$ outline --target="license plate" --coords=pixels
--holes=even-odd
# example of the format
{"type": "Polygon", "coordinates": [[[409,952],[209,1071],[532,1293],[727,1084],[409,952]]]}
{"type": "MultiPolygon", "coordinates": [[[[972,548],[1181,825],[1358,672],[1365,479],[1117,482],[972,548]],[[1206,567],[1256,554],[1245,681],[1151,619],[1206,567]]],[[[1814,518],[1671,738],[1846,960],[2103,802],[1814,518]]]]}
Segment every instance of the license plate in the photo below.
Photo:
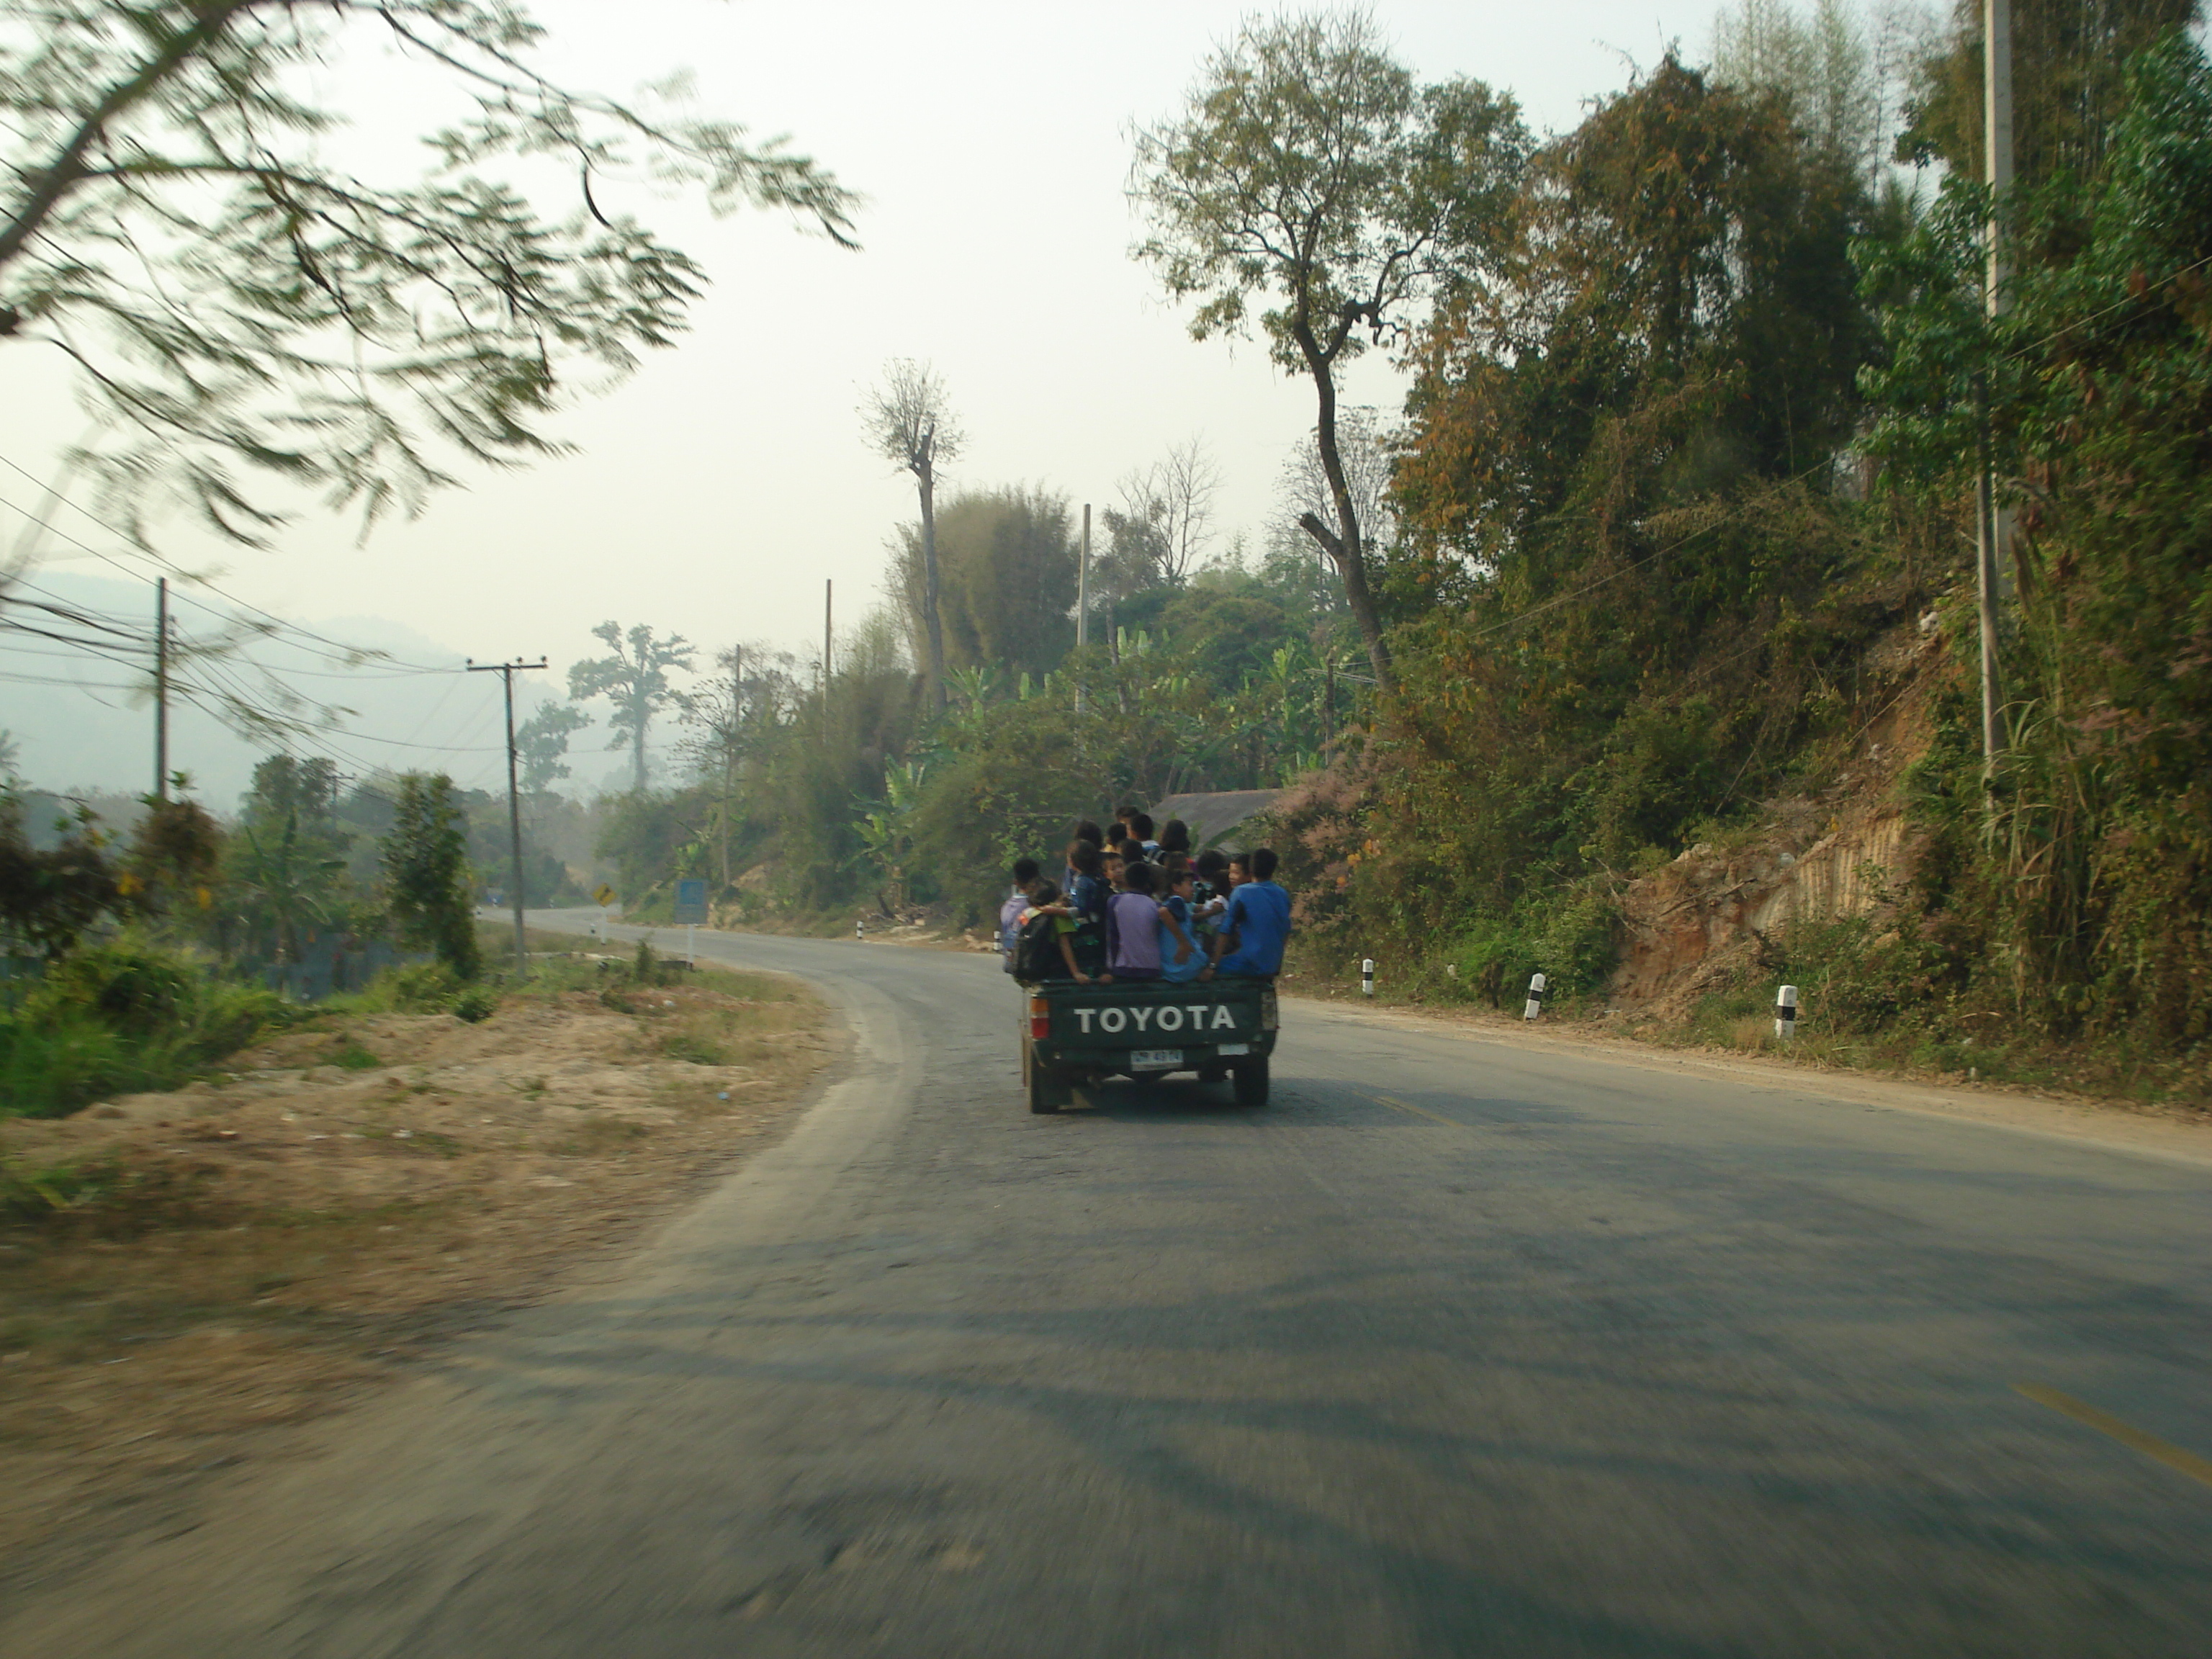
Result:
{"type": "Polygon", "coordinates": [[[1237,1043],[1224,1043],[1217,1046],[1216,1054],[1221,1056],[1231,1056],[1248,1055],[1250,1052],[1249,1044],[1238,1042],[1237,1043]]]}
{"type": "Polygon", "coordinates": [[[1182,1050],[1134,1050],[1130,1056],[1130,1065],[1136,1069],[1171,1069],[1183,1065],[1183,1054],[1182,1050]]]}

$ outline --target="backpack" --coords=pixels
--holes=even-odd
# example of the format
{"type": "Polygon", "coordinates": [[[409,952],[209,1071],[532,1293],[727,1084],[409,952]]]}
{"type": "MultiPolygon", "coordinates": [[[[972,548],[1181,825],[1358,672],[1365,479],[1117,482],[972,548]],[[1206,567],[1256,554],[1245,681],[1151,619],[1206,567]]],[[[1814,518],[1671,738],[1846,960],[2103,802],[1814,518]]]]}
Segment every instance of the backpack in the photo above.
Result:
{"type": "Polygon", "coordinates": [[[1059,949],[1058,917],[1040,914],[1021,926],[1015,948],[1009,958],[1010,969],[1019,980],[1033,981],[1068,977],[1066,968],[1059,949]]]}

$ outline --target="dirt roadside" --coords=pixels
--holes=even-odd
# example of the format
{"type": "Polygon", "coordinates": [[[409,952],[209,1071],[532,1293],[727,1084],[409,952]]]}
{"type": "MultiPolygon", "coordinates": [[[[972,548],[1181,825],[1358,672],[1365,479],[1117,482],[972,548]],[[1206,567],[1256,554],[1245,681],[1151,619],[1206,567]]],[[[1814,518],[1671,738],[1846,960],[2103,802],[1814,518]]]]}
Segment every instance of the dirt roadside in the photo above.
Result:
{"type": "Polygon", "coordinates": [[[66,1570],[124,1531],[188,1522],[196,1486],[226,1465],[283,1455],[286,1433],[420,1370],[450,1338],[538,1297],[612,1255],[793,1121],[828,1056],[830,1012],[806,988],[776,975],[715,969],[675,984],[510,994],[490,1018],[473,1025],[442,1012],[330,1018],[241,1052],[227,1075],[174,1093],[126,1097],[61,1121],[0,1120],[0,1145],[17,1201],[0,1233],[0,1590],[66,1570]],[[26,1183],[40,1185],[56,1208],[41,1217],[26,1183]]]}
{"type": "Polygon", "coordinates": [[[2212,1168],[2212,1115],[2185,1106],[2151,1105],[1956,1080],[1929,1082],[1779,1058],[1703,1048],[1674,1048],[1561,1024],[1530,1025],[1511,1015],[1486,1010],[1364,1006],[1357,999],[1284,987],[1283,995],[1344,1018],[1543,1052],[1581,1052],[1616,1063],[1674,1073],[1693,1071],[1832,1099],[1974,1121],[2027,1133],[2147,1152],[2212,1168]]]}

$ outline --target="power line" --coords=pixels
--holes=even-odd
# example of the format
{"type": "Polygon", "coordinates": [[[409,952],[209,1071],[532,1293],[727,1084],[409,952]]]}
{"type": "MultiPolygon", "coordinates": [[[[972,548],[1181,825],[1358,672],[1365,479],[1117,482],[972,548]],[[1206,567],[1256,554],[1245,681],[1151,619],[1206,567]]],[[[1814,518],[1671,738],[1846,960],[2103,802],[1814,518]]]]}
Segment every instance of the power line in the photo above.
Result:
{"type": "MultiPolygon", "coordinates": [[[[55,489],[9,457],[0,453],[0,463],[50,495],[52,499],[125,543],[131,556],[151,563],[223,598],[240,609],[259,617],[291,635],[326,646],[349,658],[359,658],[364,649],[337,641],[242,599],[165,556],[129,546],[132,538],[55,489]]],[[[146,580],[112,556],[97,549],[4,497],[0,497],[0,507],[5,507],[86,553],[138,580],[146,580]]],[[[426,665],[408,664],[421,672],[449,672],[426,665]]],[[[403,660],[382,653],[370,652],[396,663],[403,660]]],[[[211,607],[198,605],[216,615],[211,607]]]]}

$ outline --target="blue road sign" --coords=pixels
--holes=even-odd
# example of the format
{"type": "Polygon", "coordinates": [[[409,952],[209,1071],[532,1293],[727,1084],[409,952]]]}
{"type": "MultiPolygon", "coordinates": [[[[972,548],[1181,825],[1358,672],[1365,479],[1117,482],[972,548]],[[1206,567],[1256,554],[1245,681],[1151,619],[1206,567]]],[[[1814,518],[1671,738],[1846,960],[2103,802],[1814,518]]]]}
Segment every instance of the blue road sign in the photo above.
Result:
{"type": "Polygon", "coordinates": [[[678,924],[705,924],[708,920],[706,881],[702,878],[682,878],[676,883],[673,921],[678,924]]]}

